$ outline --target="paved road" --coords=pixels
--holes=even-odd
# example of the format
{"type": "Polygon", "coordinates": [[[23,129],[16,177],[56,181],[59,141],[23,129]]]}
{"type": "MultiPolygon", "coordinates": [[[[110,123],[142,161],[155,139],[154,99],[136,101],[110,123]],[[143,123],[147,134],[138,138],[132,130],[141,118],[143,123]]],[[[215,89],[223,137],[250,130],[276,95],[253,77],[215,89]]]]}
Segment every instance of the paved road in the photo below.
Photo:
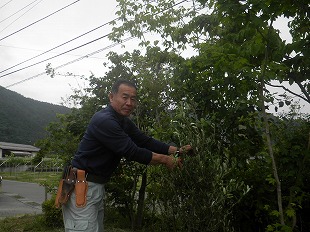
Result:
{"type": "Polygon", "coordinates": [[[49,198],[50,196],[48,193],[47,197],[45,193],[45,188],[37,184],[32,183],[28,183],[15,181],[3,180],[0,186],[0,218],[12,216],[17,216],[27,214],[38,214],[42,213],[42,209],[41,205],[45,200],[46,197],[49,198]]]}

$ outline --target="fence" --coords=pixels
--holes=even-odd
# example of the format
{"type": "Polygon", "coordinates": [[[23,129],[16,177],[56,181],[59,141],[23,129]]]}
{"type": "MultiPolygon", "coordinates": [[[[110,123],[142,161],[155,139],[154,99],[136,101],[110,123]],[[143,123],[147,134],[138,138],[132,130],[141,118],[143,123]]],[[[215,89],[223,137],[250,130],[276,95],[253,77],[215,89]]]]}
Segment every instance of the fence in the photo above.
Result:
{"type": "Polygon", "coordinates": [[[34,160],[30,158],[10,157],[9,158],[0,160],[0,172],[4,172],[15,173],[19,172],[30,171],[35,173],[42,172],[53,172],[57,173],[62,171],[63,162],[61,159],[57,158],[44,158],[38,163],[37,164],[32,161],[34,160]]]}

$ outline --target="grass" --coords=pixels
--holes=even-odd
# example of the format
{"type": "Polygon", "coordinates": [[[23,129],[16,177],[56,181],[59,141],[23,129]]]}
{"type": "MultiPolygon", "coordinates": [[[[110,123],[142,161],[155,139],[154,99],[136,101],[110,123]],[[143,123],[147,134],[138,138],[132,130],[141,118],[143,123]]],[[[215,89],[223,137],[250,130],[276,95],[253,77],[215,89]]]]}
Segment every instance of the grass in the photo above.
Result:
{"type": "Polygon", "coordinates": [[[0,227],[0,232],[34,232],[32,231],[41,232],[57,232],[64,231],[64,229],[62,228],[52,228],[46,227],[42,221],[42,216],[40,215],[23,215],[25,216],[13,217],[9,217],[1,220],[0,227]]]}
{"type": "Polygon", "coordinates": [[[12,180],[26,182],[31,182],[40,184],[44,182],[53,183],[57,183],[61,177],[61,173],[59,172],[30,172],[26,171],[28,172],[0,172],[0,174],[3,178],[5,180],[12,180]]]}
{"type": "MultiPolygon", "coordinates": [[[[42,221],[42,215],[23,215],[25,216],[16,217],[12,217],[6,218],[0,221],[0,232],[63,232],[65,228],[52,228],[45,226],[43,222],[42,221]]],[[[128,232],[131,230],[125,230],[117,228],[110,227],[105,225],[105,232],[128,232]]]]}
{"type": "MultiPolygon", "coordinates": [[[[57,232],[64,231],[64,228],[53,228],[46,226],[43,220],[43,215],[25,215],[21,216],[13,217],[8,217],[0,220],[0,232],[57,232]]],[[[29,182],[41,184],[45,183],[56,186],[61,176],[61,173],[53,172],[10,172],[12,173],[4,172],[0,172],[0,176],[2,176],[4,180],[12,180],[16,181],[29,182]]],[[[128,232],[132,230],[125,230],[113,227],[114,226],[105,225],[105,232],[128,232]]]]}
{"type": "MultiPolygon", "coordinates": [[[[55,232],[64,231],[64,228],[50,228],[44,225],[44,222],[42,222],[42,215],[22,215],[24,216],[12,217],[8,217],[1,220],[0,227],[0,232],[18,232],[20,231],[25,232],[29,231],[44,232],[55,232]]],[[[50,184],[54,184],[58,182],[62,173],[52,172],[0,172],[0,174],[4,180],[11,180],[25,182],[29,182],[41,184],[45,183],[50,184]]]]}

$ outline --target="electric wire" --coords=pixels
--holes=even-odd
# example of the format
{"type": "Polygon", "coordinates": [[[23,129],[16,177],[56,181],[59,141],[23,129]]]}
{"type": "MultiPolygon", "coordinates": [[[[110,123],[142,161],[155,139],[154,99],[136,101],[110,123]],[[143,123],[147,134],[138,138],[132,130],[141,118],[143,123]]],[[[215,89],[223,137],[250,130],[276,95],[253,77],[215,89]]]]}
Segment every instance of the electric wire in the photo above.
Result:
{"type": "MultiPolygon", "coordinates": [[[[19,63],[4,70],[0,71],[0,73],[2,73],[27,62],[43,55],[54,50],[71,42],[86,35],[103,27],[107,25],[113,21],[113,20],[112,20],[91,30],[76,37],[72,39],[54,47],[37,55],[33,57],[23,61],[19,63]]],[[[4,76],[0,76],[0,78],[2,77],[4,76]]],[[[115,20],[117,19],[113,19],[115,20]]]]}
{"type": "Polygon", "coordinates": [[[0,33],[1,33],[15,22],[18,20],[27,13],[31,10],[41,2],[44,0],[41,0],[33,6],[21,15],[16,19],[13,21],[0,31],[0,33]]]}
{"type": "MultiPolygon", "coordinates": [[[[66,66],[74,63],[86,58],[90,58],[89,57],[101,52],[105,50],[116,46],[122,44],[120,43],[115,43],[108,46],[83,56],[79,58],[66,63],[61,65],[54,68],[52,69],[55,70],[62,68],[66,66]]],[[[25,82],[36,78],[43,75],[46,75],[46,72],[43,72],[41,73],[28,78],[22,80],[14,83],[7,86],[5,86],[5,88],[9,88],[14,86],[25,82]]],[[[123,40],[122,43],[126,42],[134,38],[135,37],[130,37],[123,40]]]]}
{"type": "Polygon", "coordinates": [[[76,0],[75,2],[71,3],[64,7],[44,17],[24,27],[6,36],[2,38],[0,38],[0,42],[1,41],[21,31],[41,21],[61,11],[70,6],[71,6],[76,3],[80,1],[81,0],[76,0]]]}
{"type": "MultiPolygon", "coordinates": [[[[91,32],[96,30],[116,20],[120,18],[121,17],[114,19],[102,25],[87,32],[66,42],[57,46],[42,53],[38,55],[24,61],[8,68],[4,70],[0,71],[0,73],[2,73],[11,69],[19,65],[29,61],[38,57],[64,45],[91,32]]],[[[65,52],[58,55],[44,60],[31,65],[25,67],[11,72],[0,76],[0,78],[7,76],[14,73],[25,69],[41,63],[48,60],[52,59],[64,54],[68,53],[69,52],[65,52]]],[[[186,1],[187,0],[184,0],[178,3],[167,9],[173,8],[174,7],[186,1]]],[[[168,10],[166,9],[162,11],[168,10]]],[[[159,11],[157,14],[160,13],[159,11]]],[[[73,50],[75,50],[74,48],[73,50]]]]}
{"type": "MultiPolygon", "coordinates": [[[[36,49],[27,48],[23,47],[18,47],[9,45],[5,45],[1,44],[3,45],[0,44],[0,48],[3,47],[12,48],[25,50],[39,52],[44,52],[44,50],[36,49]]],[[[66,54],[69,56],[81,57],[83,55],[79,54],[66,54]]],[[[99,57],[93,57],[91,58],[102,59],[99,57]]],[[[53,54],[57,54],[57,52],[52,52],[53,54]]]]}
{"type": "Polygon", "coordinates": [[[14,13],[6,18],[0,21],[0,23],[1,23],[5,21],[13,16],[21,11],[34,3],[35,2],[39,0],[36,0],[32,2],[27,5],[14,13]]]}
{"type": "Polygon", "coordinates": [[[10,0],[10,1],[1,6],[0,9],[1,9],[14,0],[10,0]]]}
{"type": "MultiPolygon", "coordinates": [[[[113,44],[108,46],[102,49],[100,49],[94,52],[81,57],[70,62],[66,63],[63,65],[57,66],[54,70],[61,68],[68,65],[79,61],[85,58],[87,58],[93,55],[103,51],[107,49],[115,46],[121,44],[121,43],[115,43],[113,44]]],[[[47,73],[45,72],[41,73],[36,75],[25,79],[14,83],[7,86],[5,87],[7,88],[23,83],[27,81],[43,75],[47,73]]],[[[80,47],[89,44],[87,43],[85,44],[80,46],[76,48],[74,48],[68,51],[57,55],[57,56],[50,58],[47,59],[43,61],[37,62],[37,63],[24,68],[23,69],[34,66],[35,65],[51,59],[64,54],[71,51],[72,50],[74,50],[80,47]]],[[[162,11],[163,12],[176,6],[182,3],[187,1],[188,0],[183,0],[175,4],[171,7],[162,11]]],[[[130,37],[126,39],[121,42],[123,43],[135,37],[130,37]]],[[[106,35],[98,38],[94,41],[98,41],[97,40],[107,36],[112,33],[110,33],[106,35]]],[[[3,74],[0,78],[4,76],[3,74]]],[[[162,12],[158,12],[157,14],[160,13],[162,12]]],[[[8,75],[10,74],[6,74],[4,75],[8,75]]],[[[17,71],[19,71],[18,69],[17,71]]]]}
{"type": "Polygon", "coordinates": [[[4,77],[17,72],[25,69],[36,65],[44,62],[55,58],[68,53],[85,46],[97,41],[106,37],[110,35],[112,33],[109,33],[105,35],[97,38],[93,40],[76,47],[68,50],[66,51],[51,57],[40,61],[35,63],[19,69],[13,71],[0,76],[0,78],[4,77]]]}

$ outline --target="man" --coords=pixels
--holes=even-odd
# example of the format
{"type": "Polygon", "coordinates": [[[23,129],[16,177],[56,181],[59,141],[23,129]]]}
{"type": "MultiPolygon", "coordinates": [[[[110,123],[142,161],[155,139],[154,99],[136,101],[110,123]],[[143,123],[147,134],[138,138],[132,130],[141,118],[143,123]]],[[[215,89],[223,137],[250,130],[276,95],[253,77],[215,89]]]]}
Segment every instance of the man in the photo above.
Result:
{"type": "Polygon", "coordinates": [[[164,165],[171,170],[179,164],[177,159],[171,154],[191,150],[191,145],[186,145],[179,149],[149,137],[142,133],[128,117],[131,115],[137,104],[137,91],[136,87],[133,83],[126,80],[120,80],[113,85],[111,93],[109,95],[110,105],[104,109],[94,114],[82,139],[79,145],[78,150],[72,161],[72,167],[85,171],[88,187],[86,205],[82,207],[76,207],[76,191],[73,192],[68,202],[63,207],[63,211],[65,231],[69,232],[78,231],[99,232],[103,232],[103,200],[105,192],[104,185],[109,179],[123,157],[128,160],[137,162],[148,165],[164,165]]]}

